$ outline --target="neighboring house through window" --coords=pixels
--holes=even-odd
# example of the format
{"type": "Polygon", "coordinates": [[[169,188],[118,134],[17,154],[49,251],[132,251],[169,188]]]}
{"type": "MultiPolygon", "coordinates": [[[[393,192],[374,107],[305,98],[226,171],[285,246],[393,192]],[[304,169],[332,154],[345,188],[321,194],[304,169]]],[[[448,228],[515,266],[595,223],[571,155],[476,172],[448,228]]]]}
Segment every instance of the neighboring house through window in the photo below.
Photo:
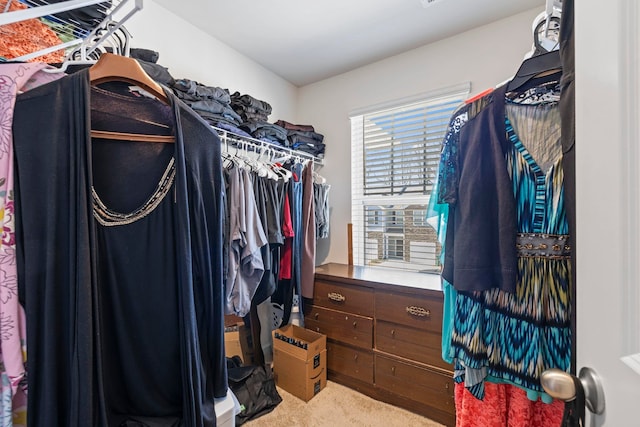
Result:
{"type": "Polygon", "coordinates": [[[439,271],[439,259],[440,249],[435,230],[426,223],[426,216],[429,200],[437,175],[442,141],[452,114],[470,93],[470,83],[461,85],[356,112],[351,116],[352,144],[352,211],[354,264],[359,265],[372,265],[418,271],[439,271]]]}

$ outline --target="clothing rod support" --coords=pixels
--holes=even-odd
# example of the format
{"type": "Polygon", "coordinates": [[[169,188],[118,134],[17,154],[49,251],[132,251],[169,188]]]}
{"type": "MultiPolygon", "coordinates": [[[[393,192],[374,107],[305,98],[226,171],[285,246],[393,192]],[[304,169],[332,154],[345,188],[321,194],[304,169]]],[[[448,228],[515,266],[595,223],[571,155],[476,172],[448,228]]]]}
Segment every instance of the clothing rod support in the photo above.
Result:
{"type": "Polygon", "coordinates": [[[76,39],[65,43],[59,44],[55,46],[50,47],[18,57],[13,59],[13,61],[27,61],[34,58],[57,51],[57,50],[66,49],[73,46],[81,44],[84,41],[81,39],[76,39]]]}
{"type": "Polygon", "coordinates": [[[240,144],[245,147],[249,146],[253,147],[255,152],[259,153],[266,149],[273,150],[284,153],[294,158],[310,160],[315,163],[322,164],[322,160],[317,158],[311,154],[304,152],[295,150],[264,141],[236,134],[226,130],[212,126],[218,133],[225,143],[231,141],[236,143],[236,147],[240,144]]]}
{"type": "Polygon", "coordinates": [[[51,5],[33,7],[23,10],[8,12],[0,14],[0,25],[4,25],[25,20],[42,17],[42,16],[51,15],[58,13],[104,2],[104,0],[71,0],[60,3],[50,4],[51,5]]]}
{"type": "Polygon", "coordinates": [[[125,16],[118,21],[114,21],[113,17],[123,6],[125,2],[118,4],[115,9],[110,12],[105,18],[100,26],[94,29],[91,35],[86,39],[89,39],[100,30],[107,29],[107,32],[101,36],[99,40],[95,42],[89,47],[85,53],[87,55],[91,54],[99,46],[109,37],[113,34],[130,18],[136,13],[142,9],[143,5],[142,0],[136,0],[133,9],[128,12],[125,16]]]}

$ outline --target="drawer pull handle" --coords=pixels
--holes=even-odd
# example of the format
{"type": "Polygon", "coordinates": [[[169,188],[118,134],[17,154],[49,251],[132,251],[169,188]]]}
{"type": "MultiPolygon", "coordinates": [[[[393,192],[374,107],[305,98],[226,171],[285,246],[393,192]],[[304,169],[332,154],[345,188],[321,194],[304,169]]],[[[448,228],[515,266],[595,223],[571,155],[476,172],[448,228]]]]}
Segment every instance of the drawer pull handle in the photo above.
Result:
{"type": "Polygon", "coordinates": [[[450,386],[448,382],[446,383],[445,384],[445,389],[448,390],[449,390],[450,386]]]}
{"type": "Polygon", "coordinates": [[[358,354],[355,354],[354,357],[354,361],[357,362],[358,358],[358,354]]]}
{"type": "Polygon", "coordinates": [[[392,329],[391,332],[390,331],[392,337],[395,337],[395,329],[392,329]]]}
{"type": "Polygon", "coordinates": [[[411,315],[418,317],[430,317],[431,313],[430,310],[426,309],[422,307],[412,306],[408,306],[405,311],[411,315]]]}
{"type": "Polygon", "coordinates": [[[394,365],[391,369],[392,374],[395,375],[396,368],[394,365]]]}
{"type": "Polygon", "coordinates": [[[353,327],[356,328],[357,328],[357,321],[354,321],[353,323],[353,327]]]}
{"type": "Polygon", "coordinates": [[[319,318],[319,313],[315,313],[314,316],[315,320],[318,320],[319,318]]]}
{"type": "Polygon", "coordinates": [[[330,292],[329,294],[328,292],[328,298],[333,301],[338,302],[344,302],[346,299],[346,297],[339,293],[334,292],[330,292]]]}

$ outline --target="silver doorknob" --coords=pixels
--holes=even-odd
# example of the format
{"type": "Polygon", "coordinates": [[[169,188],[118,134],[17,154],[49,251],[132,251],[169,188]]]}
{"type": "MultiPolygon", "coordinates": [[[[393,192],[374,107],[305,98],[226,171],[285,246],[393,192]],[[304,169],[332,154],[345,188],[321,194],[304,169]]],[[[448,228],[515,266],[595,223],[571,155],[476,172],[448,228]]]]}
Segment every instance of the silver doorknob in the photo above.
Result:
{"type": "Polygon", "coordinates": [[[550,369],[543,372],[541,376],[541,384],[544,389],[551,397],[568,402],[572,401],[576,398],[577,392],[576,387],[580,387],[584,390],[585,402],[587,407],[592,413],[599,414],[604,413],[605,405],[604,390],[599,377],[593,369],[585,367],[581,369],[578,377],[579,381],[575,381],[576,377],[568,373],[558,369],[550,369]]]}

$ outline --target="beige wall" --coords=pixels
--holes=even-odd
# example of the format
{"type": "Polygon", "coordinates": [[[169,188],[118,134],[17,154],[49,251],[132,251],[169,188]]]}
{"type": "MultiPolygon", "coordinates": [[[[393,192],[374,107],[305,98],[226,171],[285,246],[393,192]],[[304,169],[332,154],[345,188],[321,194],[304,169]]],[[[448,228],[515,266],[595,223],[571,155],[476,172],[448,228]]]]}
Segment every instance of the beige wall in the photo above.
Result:
{"type": "Polygon", "coordinates": [[[151,1],[146,1],[142,11],[135,15],[126,25],[134,37],[131,45],[157,50],[160,54],[159,63],[169,68],[170,73],[177,78],[188,78],[204,84],[246,93],[270,103],[274,109],[269,121],[282,119],[298,123],[311,124],[324,135],[327,146],[325,165],[319,171],[332,186],[330,194],[331,208],[331,238],[318,241],[317,263],[347,262],[347,240],[346,229],[351,210],[350,189],[351,170],[349,113],[356,109],[390,101],[469,81],[474,94],[496,85],[513,75],[532,44],[531,25],[534,18],[541,11],[537,8],[455,36],[445,39],[314,84],[298,88],[214,38],[205,33],[151,1]]]}
{"type": "Polygon", "coordinates": [[[159,52],[159,63],[168,68],[173,77],[191,79],[206,85],[220,87],[250,95],[270,103],[273,108],[270,120],[275,121],[279,119],[294,121],[296,117],[297,105],[297,87],[218,40],[210,36],[152,1],[146,0],[143,9],[124,24],[133,36],[131,46],[152,49],[159,52]]]}
{"type": "Polygon", "coordinates": [[[437,89],[470,81],[473,93],[478,93],[507,79],[515,73],[532,44],[531,24],[540,10],[534,9],[429,45],[401,54],[335,77],[299,89],[297,121],[301,123],[312,123],[319,132],[324,134],[327,147],[324,167],[318,171],[332,186],[330,193],[331,208],[330,239],[318,240],[317,264],[328,262],[347,262],[347,225],[350,221],[351,209],[350,189],[351,171],[349,113],[356,109],[407,97],[437,89]]]}

